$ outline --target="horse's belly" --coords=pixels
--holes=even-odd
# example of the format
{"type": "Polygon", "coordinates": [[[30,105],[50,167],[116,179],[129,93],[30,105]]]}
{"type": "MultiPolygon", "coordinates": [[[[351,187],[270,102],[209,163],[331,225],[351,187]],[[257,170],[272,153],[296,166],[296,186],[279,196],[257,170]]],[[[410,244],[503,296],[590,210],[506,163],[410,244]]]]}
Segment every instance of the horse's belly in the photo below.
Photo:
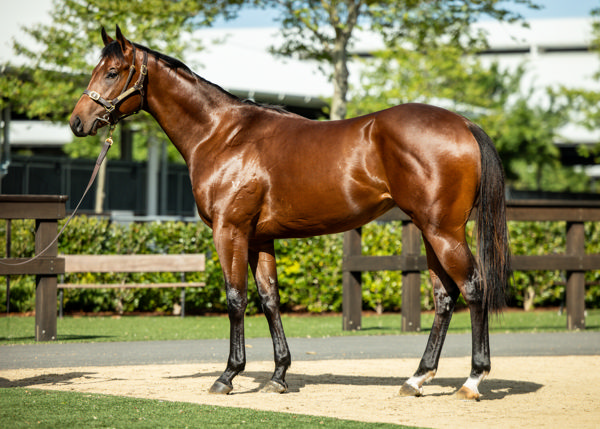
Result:
{"type": "Polygon", "coordinates": [[[336,197],[327,201],[323,200],[316,204],[299,203],[297,207],[292,206],[279,209],[273,207],[266,216],[261,216],[256,226],[255,239],[292,238],[300,238],[342,232],[359,227],[375,219],[393,207],[396,203],[388,196],[383,195],[368,201],[356,201],[351,205],[344,203],[335,204],[336,197]]]}
{"type": "Polygon", "coordinates": [[[285,163],[285,168],[271,173],[263,198],[263,202],[255,234],[273,238],[302,237],[342,232],[361,226],[376,218],[394,206],[382,165],[371,144],[356,144],[351,151],[338,148],[333,154],[331,150],[303,156],[285,163]]]}

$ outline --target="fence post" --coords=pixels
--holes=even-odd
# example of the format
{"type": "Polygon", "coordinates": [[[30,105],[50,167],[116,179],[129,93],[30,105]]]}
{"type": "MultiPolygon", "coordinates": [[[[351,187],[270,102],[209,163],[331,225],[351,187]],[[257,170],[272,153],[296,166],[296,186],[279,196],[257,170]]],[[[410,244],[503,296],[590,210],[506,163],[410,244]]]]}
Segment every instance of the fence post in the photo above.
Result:
{"type": "MultiPolygon", "coordinates": [[[[6,258],[11,258],[11,250],[12,242],[11,244],[12,236],[12,220],[7,218],[6,223],[6,258]]],[[[10,275],[6,275],[6,313],[8,318],[10,311],[10,275]]]]}
{"type": "MultiPolygon", "coordinates": [[[[402,306],[401,310],[402,316],[402,331],[405,332],[421,331],[420,316],[420,271],[402,271],[402,306]]],[[[421,240],[421,235],[419,229],[410,221],[402,221],[402,256],[405,258],[413,258],[420,256],[421,240]]]]}
{"type": "MultiPolygon", "coordinates": [[[[50,275],[36,275],[36,293],[35,304],[36,308],[35,321],[35,337],[36,341],[51,341],[56,339],[57,333],[57,274],[50,275]]],[[[37,254],[44,250],[51,242],[57,234],[57,220],[53,219],[36,219],[35,242],[35,253],[37,254]]],[[[56,257],[58,252],[58,245],[56,241],[43,256],[48,257],[56,257]]]]}
{"type": "MultiPolygon", "coordinates": [[[[343,330],[361,330],[362,297],[362,286],[361,281],[362,273],[359,271],[343,271],[343,330]]],[[[343,253],[344,256],[356,256],[362,254],[361,228],[344,232],[343,253]]]]}
{"type": "MultiPolygon", "coordinates": [[[[566,299],[567,307],[567,329],[571,330],[580,329],[585,329],[585,271],[567,271],[566,299]]],[[[567,222],[566,241],[566,251],[567,255],[581,257],[585,256],[585,234],[583,222],[567,222]]]]}

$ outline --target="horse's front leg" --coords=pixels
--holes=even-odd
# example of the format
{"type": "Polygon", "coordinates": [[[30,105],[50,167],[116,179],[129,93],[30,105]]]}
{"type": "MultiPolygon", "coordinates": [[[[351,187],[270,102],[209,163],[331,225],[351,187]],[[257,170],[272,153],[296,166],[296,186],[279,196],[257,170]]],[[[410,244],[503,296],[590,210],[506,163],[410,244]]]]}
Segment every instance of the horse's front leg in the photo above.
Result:
{"type": "Polygon", "coordinates": [[[291,356],[288,345],[286,340],[279,309],[280,299],[278,288],[276,261],[273,240],[254,249],[250,249],[249,256],[249,260],[261,300],[262,307],[268,322],[274,349],[275,370],[270,382],[263,388],[263,392],[268,393],[282,393],[286,392],[288,387],[285,378],[286,372],[291,363],[291,356]]]}
{"type": "Polygon", "coordinates": [[[244,316],[248,301],[247,294],[248,270],[248,237],[238,228],[231,226],[219,226],[214,229],[214,242],[222,267],[225,282],[230,324],[230,352],[226,369],[210,388],[209,392],[217,394],[227,394],[233,389],[232,380],[235,376],[244,370],[246,362],[244,330],[244,316]]]}

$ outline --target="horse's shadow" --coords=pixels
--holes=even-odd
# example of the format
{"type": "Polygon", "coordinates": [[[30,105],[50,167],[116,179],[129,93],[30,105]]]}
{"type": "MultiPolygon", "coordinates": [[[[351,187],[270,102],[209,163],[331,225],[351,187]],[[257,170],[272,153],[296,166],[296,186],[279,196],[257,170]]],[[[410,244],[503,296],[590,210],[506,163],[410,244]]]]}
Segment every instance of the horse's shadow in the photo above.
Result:
{"type": "MultiPolygon", "coordinates": [[[[286,380],[288,384],[288,393],[298,393],[308,385],[316,385],[323,384],[357,386],[395,386],[399,388],[406,381],[406,377],[380,377],[334,374],[329,373],[314,375],[294,374],[287,374],[286,380]]],[[[487,379],[480,385],[479,390],[484,400],[498,400],[510,395],[518,395],[532,393],[537,391],[544,385],[526,381],[495,379],[487,379]]],[[[424,386],[426,396],[447,396],[449,393],[427,393],[427,386],[435,386],[454,389],[451,394],[464,383],[464,378],[435,378],[424,386]]],[[[271,372],[261,371],[246,371],[241,374],[252,379],[259,384],[256,388],[240,392],[234,390],[233,394],[254,393],[260,391],[266,384],[271,376],[271,372]]],[[[211,372],[166,378],[178,379],[183,378],[201,378],[208,377],[212,379],[220,376],[222,372],[211,372]]]]}
{"type": "Polygon", "coordinates": [[[0,388],[32,387],[40,385],[52,384],[56,385],[61,384],[65,385],[70,384],[72,380],[80,378],[92,378],[95,373],[91,372],[69,372],[71,373],[59,374],[47,374],[25,378],[17,380],[10,380],[0,377],[0,388]]]}
{"type": "MultiPolygon", "coordinates": [[[[289,388],[288,393],[298,393],[307,386],[312,385],[382,386],[395,386],[399,388],[407,379],[403,377],[381,377],[333,374],[329,373],[314,375],[297,374],[291,373],[286,378],[289,388]]],[[[497,400],[512,395],[518,395],[532,393],[537,391],[544,385],[532,382],[515,380],[495,379],[488,379],[483,382],[479,389],[483,400],[497,400]]],[[[0,388],[33,387],[46,384],[63,385],[71,384],[72,380],[80,378],[92,378],[96,374],[92,372],[71,372],[63,374],[48,374],[16,380],[10,380],[0,377],[0,388]]],[[[454,392],[465,380],[461,378],[435,378],[424,387],[426,396],[446,396],[453,393],[440,392],[428,393],[427,386],[435,386],[443,388],[450,388],[454,392]]],[[[266,371],[249,371],[241,374],[252,379],[258,384],[256,388],[239,392],[234,391],[233,394],[244,394],[258,392],[264,387],[270,378],[271,373],[266,371]]],[[[221,375],[221,372],[205,372],[189,375],[166,377],[168,379],[202,378],[208,377],[212,380],[221,375]]]]}

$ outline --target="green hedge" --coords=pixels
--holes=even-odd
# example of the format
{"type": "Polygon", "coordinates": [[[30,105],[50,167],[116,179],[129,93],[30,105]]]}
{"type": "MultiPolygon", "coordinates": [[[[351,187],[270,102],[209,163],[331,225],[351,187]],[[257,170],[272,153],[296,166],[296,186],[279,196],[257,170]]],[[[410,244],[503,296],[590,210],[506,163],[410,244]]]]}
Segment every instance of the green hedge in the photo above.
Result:
{"type": "MultiPolygon", "coordinates": [[[[170,222],[119,224],[101,218],[80,216],[75,217],[59,241],[59,252],[66,254],[96,254],[205,253],[207,257],[206,272],[187,275],[188,281],[206,281],[206,288],[188,288],[186,298],[186,312],[194,313],[226,311],[226,301],[220,265],[213,244],[211,231],[201,223],[170,222]]],[[[282,310],[289,311],[329,312],[342,310],[342,234],[303,239],[280,240],[276,243],[282,310]]],[[[65,308],[67,312],[132,311],[147,311],[170,312],[179,300],[179,290],[165,289],[117,289],[95,290],[78,289],[65,291],[65,308]]],[[[515,272],[509,305],[521,308],[527,300],[536,307],[561,305],[564,298],[565,280],[563,271],[515,272]]],[[[531,254],[562,253],[565,249],[565,222],[510,222],[511,245],[514,254],[531,254]]],[[[401,274],[397,272],[372,272],[363,274],[363,308],[379,311],[398,311],[401,307],[401,274]]],[[[373,223],[363,227],[363,253],[370,255],[387,255],[401,252],[400,222],[392,222],[383,224],[373,223]]],[[[66,277],[66,282],[159,282],[178,281],[177,274],[163,273],[120,274],[74,274],[66,277]]],[[[25,312],[34,310],[34,276],[11,276],[11,312],[25,312]]],[[[12,257],[27,257],[33,255],[34,243],[34,221],[12,221],[12,257]]],[[[600,271],[587,273],[586,302],[588,308],[600,308],[600,271]]],[[[587,223],[586,228],[587,253],[600,253],[600,223],[587,223]]],[[[422,309],[433,309],[431,287],[427,273],[422,273],[422,309]]],[[[260,306],[256,289],[251,282],[249,289],[249,313],[257,312],[260,306]]],[[[3,284],[0,288],[0,311],[6,312],[6,291],[3,284]]],[[[4,220],[0,224],[0,248],[5,249],[5,224],[4,220]]],[[[473,241],[471,227],[468,237],[473,241]]]]}

